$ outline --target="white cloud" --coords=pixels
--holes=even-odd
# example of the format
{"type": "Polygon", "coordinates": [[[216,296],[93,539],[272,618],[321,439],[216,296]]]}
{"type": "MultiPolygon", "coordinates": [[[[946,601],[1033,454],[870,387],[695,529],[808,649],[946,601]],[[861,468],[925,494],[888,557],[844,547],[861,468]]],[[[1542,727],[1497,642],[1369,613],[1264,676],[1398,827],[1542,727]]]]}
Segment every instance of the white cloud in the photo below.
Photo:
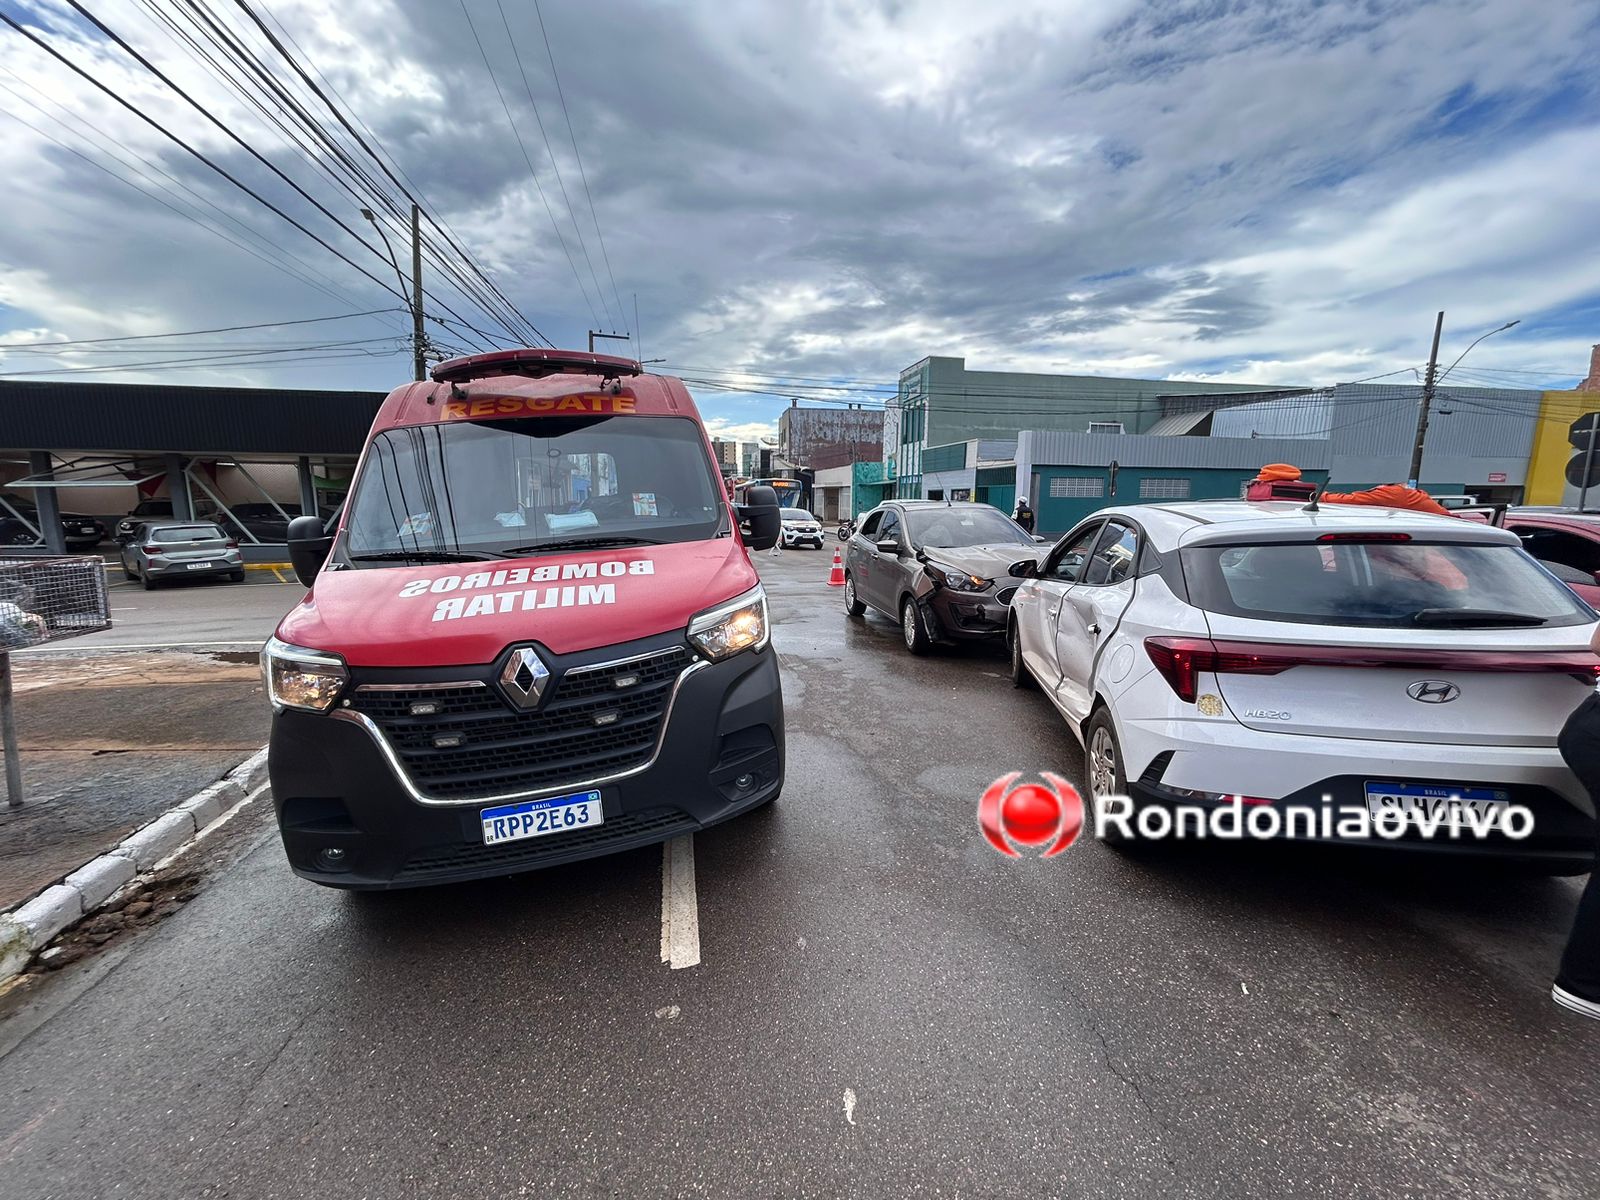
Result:
{"type": "MultiPolygon", "coordinates": [[[[564,345],[583,345],[586,329],[627,324],[638,291],[645,355],[703,368],[888,380],[924,354],[962,354],[983,367],[1322,383],[1404,367],[1423,359],[1434,310],[1447,310],[1447,348],[1515,316],[1525,323],[1473,351],[1476,368],[1585,367],[1590,337],[1572,314],[1600,309],[1588,182],[1600,153],[1600,102],[1591,69],[1600,42],[1588,0],[1549,0],[1534,21],[1514,0],[1419,0],[1378,7],[1355,0],[1245,0],[1224,6],[1132,0],[1062,3],[835,0],[752,7],[692,0],[666,8],[615,0],[545,12],[622,305],[619,314],[532,15],[507,8],[575,215],[567,210],[494,5],[468,0],[546,192],[541,201],[458,8],[417,0],[279,1],[272,10],[403,169],[540,329],[564,345]]],[[[9,31],[0,36],[0,105],[124,176],[137,167],[175,213],[14,121],[0,140],[8,212],[0,232],[0,341],[32,329],[78,338],[196,328],[395,305],[395,298],[259,207],[9,31]],[[222,240],[210,223],[273,264],[222,240]]],[[[393,273],[52,0],[24,0],[69,54],[388,282],[393,273]]],[[[190,57],[135,0],[102,0],[96,10],[370,241],[358,203],[190,57]]],[[[385,387],[407,374],[399,313],[350,325],[373,357],[228,371],[227,377],[385,387]]],[[[732,426],[784,403],[706,392],[700,399],[732,426]]],[[[429,269],[430,289],[483,329],[493,320],[429,269]]],[[[259,342],[311,343],[290,330],[250,335],[259,342]]],[[[263,52],[264,38],[227,16],[263,52]]]]}

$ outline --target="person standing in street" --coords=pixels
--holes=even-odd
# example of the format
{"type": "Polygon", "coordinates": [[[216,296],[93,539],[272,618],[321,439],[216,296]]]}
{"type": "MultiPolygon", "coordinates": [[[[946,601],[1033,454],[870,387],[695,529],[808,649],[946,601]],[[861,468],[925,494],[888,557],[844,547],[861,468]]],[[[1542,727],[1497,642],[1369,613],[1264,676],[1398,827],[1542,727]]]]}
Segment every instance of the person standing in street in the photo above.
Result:
{"type": "Polygon", "coordinates": [[[1027,500],[1024,496],[1018,500],[1012,517],[1028,534],[1033,534],[1035,526],[1035,515],[1027,500]]]}
{"type": "MultiPolygon", "coordinates": [[[[1591,874],[1580,901],[1552,990],[1552,1000],[1571,1011],[1600,1020],[1600,871],[1591,874]]],[[[1566,721],[1557,741],[1562,756],[1588,792],[1600,818],[1600,689],[1582,702],[1566,721]]],[[[1591,648],[1600,654],[1600,626],[1591,640],[1591,648]]],[[[1600,822],[1597,818],[1597,856],[1600,856],[1600,822]]]]}

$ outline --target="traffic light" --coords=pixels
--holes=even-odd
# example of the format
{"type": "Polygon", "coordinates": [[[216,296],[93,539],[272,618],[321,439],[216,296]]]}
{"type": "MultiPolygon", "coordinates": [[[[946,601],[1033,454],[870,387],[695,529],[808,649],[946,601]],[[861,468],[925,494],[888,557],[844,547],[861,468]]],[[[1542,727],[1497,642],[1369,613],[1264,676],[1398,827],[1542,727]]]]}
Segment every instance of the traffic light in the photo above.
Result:
{"type": "Polygon", "coordinates": [[[1577,451],[1565,466],[1565,477],[1572,486],[1581,489],[1600,486],[1600,430],[1596,430],[1596,424],[1600,419],[1600,412],[1591,412],[1580,417],[1569,426],[1569,443],[1577,451]]]}

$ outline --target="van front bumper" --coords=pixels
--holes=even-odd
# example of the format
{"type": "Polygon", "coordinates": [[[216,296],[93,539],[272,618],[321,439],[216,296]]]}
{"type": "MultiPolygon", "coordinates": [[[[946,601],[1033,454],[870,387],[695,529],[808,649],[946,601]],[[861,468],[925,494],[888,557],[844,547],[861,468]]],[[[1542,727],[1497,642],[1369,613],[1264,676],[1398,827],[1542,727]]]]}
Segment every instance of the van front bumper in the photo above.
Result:
{"type": "Polygon", "coordinates": [[[363,889],[410,887],[517,873],[649,845],[703,829],[776,799],[784,780],[782,694],[775,652],[770,645],[720,662],[699,664],[683,673],[666,714],[657,750],[647,763],[616,778],[556,783],[525,793],[443,799],[423,795],[385,748],[383,736],[369,721],[286,709],[274,716],[269,753],[269,770],[276,814],[290,867],[301,877],[332,887],[363,889]],[[592,790],[601,793],[603,823],[598,826],[485,846],[479,811],[522,800],[592,790]]]}

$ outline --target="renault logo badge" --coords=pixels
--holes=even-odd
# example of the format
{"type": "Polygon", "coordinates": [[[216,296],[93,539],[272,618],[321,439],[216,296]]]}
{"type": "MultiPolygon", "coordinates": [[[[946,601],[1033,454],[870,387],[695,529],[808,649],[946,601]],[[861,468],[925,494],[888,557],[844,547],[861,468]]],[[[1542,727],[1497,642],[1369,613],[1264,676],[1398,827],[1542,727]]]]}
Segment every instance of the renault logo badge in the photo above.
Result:
{"type": "Polygon", "coordinates": [[[1420,702],[1438,704],[1451,702],[1459,698],[1461,691],[1457,685],[1448,681],[1432,680],[1413,682],[1407,689],[1407,693],[1411,698],[1420,702]]]}
{"type": "Polygon", "coordinates": [[[516,707],[527,710],[538,706],[551,673],[533,649],[528,647],[513,649],[499,676],[499,683],[504,694],[516,707]]]}

